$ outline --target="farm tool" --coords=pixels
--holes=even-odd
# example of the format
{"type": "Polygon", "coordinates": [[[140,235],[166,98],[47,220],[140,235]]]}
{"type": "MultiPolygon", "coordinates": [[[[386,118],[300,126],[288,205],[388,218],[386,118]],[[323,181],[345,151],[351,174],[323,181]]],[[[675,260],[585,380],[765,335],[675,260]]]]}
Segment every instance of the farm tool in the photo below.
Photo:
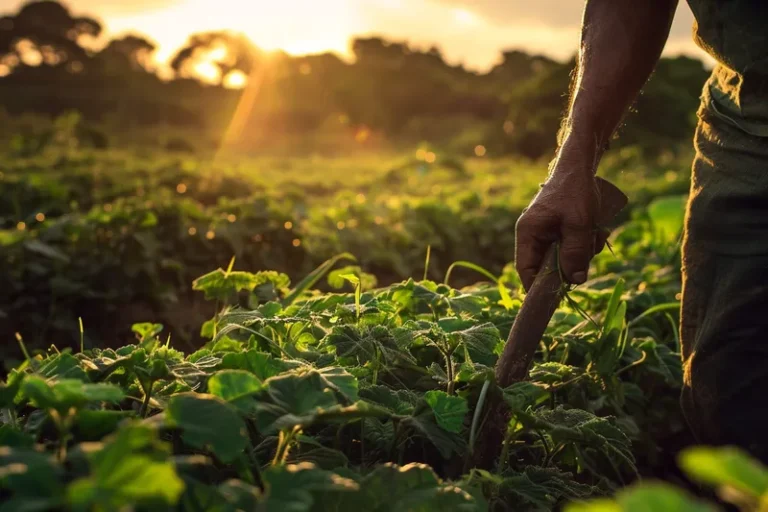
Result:
{"type": "MultiPolygon", "coordinates": [[[[495,379],[498,387],[505,388],[515,383],[527,379],[531,363],[548,324],[568,289],[559,268],[557,244],[553,243],[547,251],[542,265],[524,299],[515,319],[502,354],[495,367],[495,379]]],[[[490,468],[500,452],[510,417],[510,411],[500,396],[493,396],[487,405],[488,414],[478,437],[478,444],[473,454],[475,467],[490,468]]],[[[597,176],[596,181],[599,192],[600,205],[596,221],[598,226],[605,226],[622,210],[629,200],[616,186],[597,176]]]]}

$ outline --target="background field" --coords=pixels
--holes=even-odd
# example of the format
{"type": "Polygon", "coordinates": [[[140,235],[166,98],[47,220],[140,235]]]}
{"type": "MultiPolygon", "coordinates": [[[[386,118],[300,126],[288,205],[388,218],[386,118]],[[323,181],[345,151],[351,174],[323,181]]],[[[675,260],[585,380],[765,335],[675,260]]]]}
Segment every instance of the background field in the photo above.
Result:
{"type": "Polygon", "coordinates": [[[702,510],[693,498],[671,485],[624,488],[646,477],[689,487],[691,480],[738,489],[745,510],[753,510],[768,486],[768,474],[740,453],[693,448],[677,403],[682,381],[678,339],[680,287],[679,241],[689,177],[698,94],[708,72],[700,61],[685,57],[663,58],[600,165],[599,172],[626,192],[631,202],[615,221],[609,249],[594,259],[589,282],[569,291],[542,340],[529,380],[501,389],[492,372],[524,296],[513,268],[515,222],[546,176],[575,63],[514,50],[502,52],[497,66],[482,72],[447,63],[440,51],[380,37],[354,38],[347,61],[331,53],[301,56],[261,51],[240,33],[216,32],[192,35],[164,66],[153,60],[156,45],[139,34],[104,37],[99,21],[54,2],[33,2],[0,18],[0,355],[4,380],[0,389],[0,511],[11,510],[354,510],[552,510],[596,497],[617,495],[617,501],[576,505],[571,510],[634,510],[632,503],[667,511],[702,510]],[[474,463],[493,404],[503,404],[510,416],[494,461],[481,468],[474,463]]]}

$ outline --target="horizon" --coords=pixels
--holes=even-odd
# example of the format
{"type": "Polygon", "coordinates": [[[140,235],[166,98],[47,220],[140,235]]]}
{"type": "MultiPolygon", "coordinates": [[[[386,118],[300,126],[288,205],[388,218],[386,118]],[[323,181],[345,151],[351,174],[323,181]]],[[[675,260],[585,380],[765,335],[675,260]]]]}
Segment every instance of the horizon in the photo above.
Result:
{"type": "MultiPolygon", "coordinates": [[[[521,2],[502,0],[410,0],[407,8],[404,0],[327,0],[322,5],[304,0],[287,0],[281,3],[240,0],[218,0],[215,10],[207,0],[135,0],[131,2],[116,0],[71,0],[62,2],[74,15],[95,17],[105,28],[101,40],[130,33],[145,36],[158,46],[154,60],[163,68],[191,34],[212,30],[228,30],[244,34],[259,48],[265,51],[282,51],[294,56],[330,52],[346,60],[351,59],[350,42],[354,37],[381,37],[390,41],[406,42],[414,48],[439,47],[447,63],[478,72],[485,72],[499,62],[503,51],[515,49],[564,61],[576,54],[583,2],[573,1],[565,5],[557,0],[545,0],[533,6],[521,2]]],[[[693,41],[691,35],[693,18],[686,2],[680,2],[664,56],[689,55],[711,65],[711,59],[693,41]]],[[[0,0],[0,13],[14,13],[26,0],[0,0]]]]}

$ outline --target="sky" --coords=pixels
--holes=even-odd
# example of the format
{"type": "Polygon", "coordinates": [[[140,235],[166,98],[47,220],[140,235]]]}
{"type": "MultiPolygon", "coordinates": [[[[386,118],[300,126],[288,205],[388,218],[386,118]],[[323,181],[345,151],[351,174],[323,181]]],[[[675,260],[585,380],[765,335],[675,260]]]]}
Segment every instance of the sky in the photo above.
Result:
{"type": "MultiPolygon", "coordinates": [[[[349,56],[349,38],[360,35],[378,35],[391,39],[408,41],[418,47],[438,46],[449,62],[480,71],[486,70],[499,61],[501,50],[514,48],[547,55],[557,59],[567,59],[576,52],[583,4],[582,0],[69,0],[64,2],[75,15],[89,15],[101,20],[109,36],[139,32],[158,44],[157,60],[166,61],[183,44],[189,34],[209,30],[228,29],[244,33],[259,47],[265,50],[283,50],[293,54],[315,53],[333,51],[343,56],[349,56]]],[[[693,44],[691,34],[693,18],[685,1],[681,1],[665,52],[669,55],[685,54],[704,58],[704,53],[693,44]]],[[[26,0],[0,0],[0,13],[15,11],[26,0]]]]}

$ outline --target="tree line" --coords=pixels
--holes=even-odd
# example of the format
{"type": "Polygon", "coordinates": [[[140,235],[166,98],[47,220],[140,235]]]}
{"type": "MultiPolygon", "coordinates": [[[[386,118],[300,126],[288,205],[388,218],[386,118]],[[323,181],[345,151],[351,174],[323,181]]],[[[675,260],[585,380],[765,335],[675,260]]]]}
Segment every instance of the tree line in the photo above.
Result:
{"type": "MultiPolygon", "coordinates": [[[[466,152],[480,145],[490,154],[514,154],[537,159],[552,150],[567,96],[575,61],[562,62],[516,50],[503,51],[498,64],[484,74],[447,63],[438,48],[420,49],[405,43],[376,37],[352,39],[350,63],[331,53],[302,56],[262,52],[243,35],[223,31],[192,34],[164,69],[153,58],[156,46],[140,34],[123,35],[97,46],[103,28],[96,18],[75,16],[65,4],[50,0],[28,2],[16,12],[0,17],[0,107],[11,116],[31,112],[53,117],[74,109],[90,122],[119,127],[178,126],[223,137],[228,127],[231,140],[248,147],[267,147],[276,140],[349,140],[357,144],[412,144],[424,141],[466,152]]],[[[639,146],[643,151],[659,153],[691,138],[700,89],[708,73],[700,61],[685,57],[662,59],[615,143],[639,146]]]]}

